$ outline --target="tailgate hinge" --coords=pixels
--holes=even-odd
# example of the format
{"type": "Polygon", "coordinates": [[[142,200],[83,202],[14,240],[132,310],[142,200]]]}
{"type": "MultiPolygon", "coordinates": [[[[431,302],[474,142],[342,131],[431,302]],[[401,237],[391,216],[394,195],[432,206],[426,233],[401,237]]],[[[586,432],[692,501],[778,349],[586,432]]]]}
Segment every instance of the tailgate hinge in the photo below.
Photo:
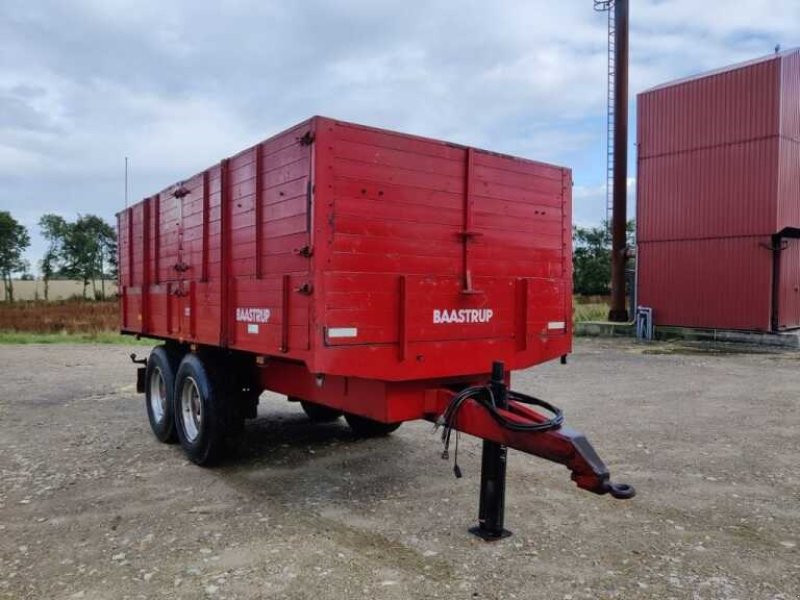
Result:
{"type": "Polygon", "coordinates": [[[192,192],[182,184],[179,184],[177,188],[172,191],[171,195],[176,198],[181,199],[192,192]]]}
{"type": "Polygon", "coordinates": [[[305,146],[311,145],[314,141],[314,134],[309,130],[302,136],[297,139],[300,145],[305,146]]]}
{"type": "Polygon", "coordinates": [[[313,286],[310,282],[306,282],[301,285],[294,290],[297,292],[306,295],[312,294],[313,290],[313,286]]]}

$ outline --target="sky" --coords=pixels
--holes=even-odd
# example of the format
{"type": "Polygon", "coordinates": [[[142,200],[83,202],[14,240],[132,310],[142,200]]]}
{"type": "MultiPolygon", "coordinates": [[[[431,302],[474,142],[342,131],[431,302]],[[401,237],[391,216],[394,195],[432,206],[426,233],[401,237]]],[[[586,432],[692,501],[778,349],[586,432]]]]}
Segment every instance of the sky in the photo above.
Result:
{"type": "MultiPolygon", "coordinates": [[[[134,202],[314,114],[422,135],[572,167],[574,180],[574,221],[583,225],[597,224],[605,217],[606,14],[593,11],[592,0],[428,0],[232,0],[217,2],[173,0],[4,0],[0,5],[0,210],[8,210],[31,231],[32,245],[26,255],[34,270],[46,247],[36,226],[41,214],[54,212],[72,220],[79,214],[96,214],[112,222],[124,203],[124,156],[129,157],[129,198],[134,202]]],[[[631,0],[630,79],[631,141],[635,130],[635,93],[666,81],[771,53],[778,43],[785,49],[800,45],[800,0],[631,0]]],[[[629,189],[635,191],[635,148],[630,144],[629,189]]]]}

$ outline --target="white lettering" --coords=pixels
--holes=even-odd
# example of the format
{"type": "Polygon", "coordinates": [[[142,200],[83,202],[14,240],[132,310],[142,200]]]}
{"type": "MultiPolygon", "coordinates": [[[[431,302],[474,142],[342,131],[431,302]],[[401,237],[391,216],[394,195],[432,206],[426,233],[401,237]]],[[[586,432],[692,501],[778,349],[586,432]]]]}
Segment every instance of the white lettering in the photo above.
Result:
{"type": "Polygon", "coordinates": [[[434,324],[446,324],[455,323],[459,324],[466,323],[486,323],[490,322],[494,314],[493,309],[433,309],[432,320],[434,324]]]}
{"type": "Polygon", "coordinates": [[[244,308],[238,307],[236,310],[236,322],[261,323],[266,323],[270,320],[271,312],[269,308],[244,308]]]}

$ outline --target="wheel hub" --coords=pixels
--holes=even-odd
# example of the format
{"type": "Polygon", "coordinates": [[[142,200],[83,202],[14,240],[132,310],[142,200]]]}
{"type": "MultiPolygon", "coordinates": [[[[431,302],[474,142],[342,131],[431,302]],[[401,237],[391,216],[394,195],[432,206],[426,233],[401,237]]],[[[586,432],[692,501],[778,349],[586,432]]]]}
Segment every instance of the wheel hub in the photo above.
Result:
{"type": "Polygon", "coordinates": [[[194,442],[199,435],[202,424],[202,404],[198,387],[196,381],[191,377],[187,377],[183,385],[181,392],[181,421],[184,434],[186,438],[189,442],[194,442]]]}
{"type": "Polygon", "coordinates": [[[158,366],[154,368],[150,380],[150,405],[154,420],[160,424],[165,418],[167,398],[166,386],[163,374],[158,366]]]}

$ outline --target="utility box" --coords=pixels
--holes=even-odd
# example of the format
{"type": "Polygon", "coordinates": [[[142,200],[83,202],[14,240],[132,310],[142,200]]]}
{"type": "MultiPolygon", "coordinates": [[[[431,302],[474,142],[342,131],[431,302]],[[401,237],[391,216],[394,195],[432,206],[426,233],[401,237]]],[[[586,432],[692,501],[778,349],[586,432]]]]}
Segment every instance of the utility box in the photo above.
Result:
{"type": "Polygon", "coordinates": [[[795,49],[652,88],[638,95],[637,243],[638,269],[638,303],[652,308],[655,325],[766,331],[800,327],[800,112],[800,50],[795,49]]]}

